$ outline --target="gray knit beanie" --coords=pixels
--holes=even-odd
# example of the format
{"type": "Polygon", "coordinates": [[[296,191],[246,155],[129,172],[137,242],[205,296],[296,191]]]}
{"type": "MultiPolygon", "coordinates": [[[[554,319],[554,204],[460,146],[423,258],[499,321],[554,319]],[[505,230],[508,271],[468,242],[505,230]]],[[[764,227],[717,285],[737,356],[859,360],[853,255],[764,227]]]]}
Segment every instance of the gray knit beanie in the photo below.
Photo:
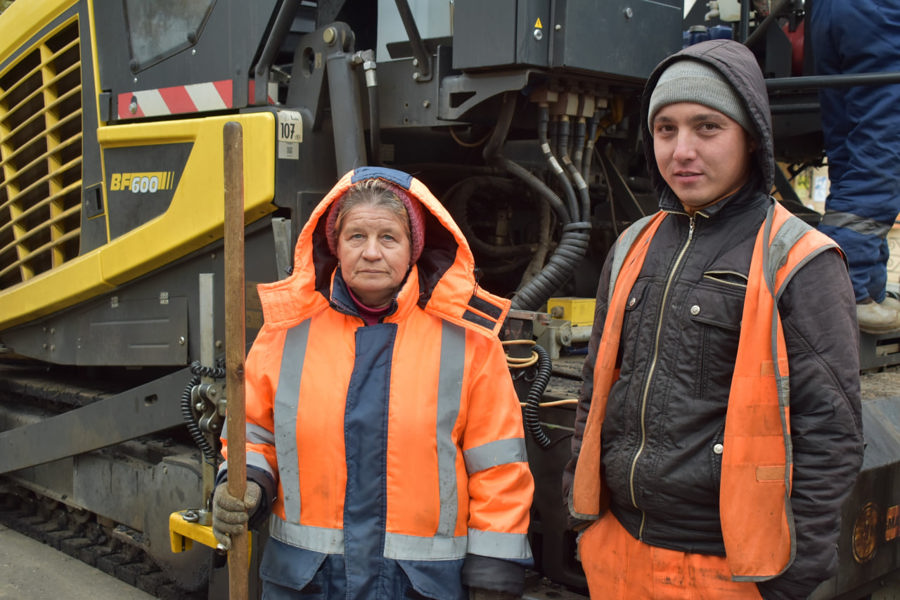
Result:
{"type": "Polygon", "coordinates": [[[704,63],[687,59],[674,62],[660,76],[650,98],[648,116],[648,126],[652,136],[654,115],[664,106],[679,102],[694,102],[720,111],[734,120],[753,136],[756,136],[756,129],[740,97],[732,86],[719,71],[704,63]]]}

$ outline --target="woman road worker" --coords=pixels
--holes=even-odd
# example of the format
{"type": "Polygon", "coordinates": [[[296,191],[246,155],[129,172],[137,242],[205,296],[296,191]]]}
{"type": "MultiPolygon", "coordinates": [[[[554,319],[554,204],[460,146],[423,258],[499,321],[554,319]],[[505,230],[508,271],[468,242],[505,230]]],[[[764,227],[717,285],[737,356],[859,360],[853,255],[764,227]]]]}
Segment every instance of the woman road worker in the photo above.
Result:
{"type": "MultiPolygon", "coordinates": [[[[473,254],[452,218],[421,182],[397,170],[365,167],[346,174],[316,208],[298,238],[291,277],[259,288],[265,321],[248,356],[246,386],[248,492],[243,502],[229,495],[221,482],[214,495],[213,530],[224,545],[248,517],[271,515],[269,537],[259,569],[265,598],[466,598],[507,598],[521,595],[530,552],[526,536],[534,484],[526,460],[521,412],[497,334],[510,303],[480,289],[473,278],[473,254]]],[[[219,482],[227,479],[227,462],[220,471],[219,482]]],[[[227,436],[223,436],[223,454],[227,455],[227,436]]]]}

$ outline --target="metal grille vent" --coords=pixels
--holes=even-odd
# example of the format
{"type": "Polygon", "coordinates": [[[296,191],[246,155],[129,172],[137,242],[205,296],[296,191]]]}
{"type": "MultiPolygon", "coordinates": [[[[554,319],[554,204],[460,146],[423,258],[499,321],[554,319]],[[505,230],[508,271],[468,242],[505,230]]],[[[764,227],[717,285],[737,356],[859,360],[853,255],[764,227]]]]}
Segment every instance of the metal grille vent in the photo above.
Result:
{"type": "Polygon", "coordinates": [[[77,256],[79,251],[81,214],[82,150],[82,113],[79,23],[75,20],[56,30],[38,43],[0,73],[0,289],[6,289],[56,267],[77,256]]]}

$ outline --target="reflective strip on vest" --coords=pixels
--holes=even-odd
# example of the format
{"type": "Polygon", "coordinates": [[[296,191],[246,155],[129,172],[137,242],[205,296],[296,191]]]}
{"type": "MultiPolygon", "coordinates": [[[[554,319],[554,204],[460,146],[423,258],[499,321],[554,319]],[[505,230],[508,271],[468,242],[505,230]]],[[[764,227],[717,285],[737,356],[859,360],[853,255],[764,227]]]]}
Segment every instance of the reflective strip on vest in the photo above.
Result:
{"type": "Polygon", "coordinates": [[[270,536],[288,545],[324,554],[343,554],[344,542],[344,536],[342,529],[334,529],[301,525],[301,524],[288,522],[282,519],[277,514],[272,514],[270,521],[270,536]]]}
{"type": "Polygon", "coordinates": [[[276,479],[276,475],[263,454],[249,450],[246,453],[246,463],[247,467],[252,467],[265,472],[271,477],[273,481],[276,479]]]}
{"type": "Polygon", "coordinates": [[[457,560],[465,557],[468,543],[466,536],[446,536],[424,537],[399,534],[387,532],[385,536],[384,558],[396,560],[457,560]]]}
{"type": "Polygon", "coordinates": [[[463,328],[444,321],[442,326],[437,414],[437,427],[436,434],[438,458],[440,516],[436,536],[441,537],[452,537],[455,530],[458,512],[456,460],[457,448],[453,442],[451,434],[456,422],[460,407],[465,356],[465,332],[463,328]]]}
{"type": "Polygon", "coordinates": [[[474,554],[512,560],[530,560],[532,556],[526,534],[520,534],[486,531],[468,529],[468,552],[474,554]]]}
{"type": "Polygon", "coordinates": [[[276,450],[285,514],[289,520],[300,520],[299,468],[296,449],[297,419],[300,383],[311,321],[306,320],[286,332],[279,377],[274,402],[274,415],[276,450]]]}
{"type": "Polygon", "coordinates": [[[527,462],[527,456],[524,438],[514,438],[495,441],[463,451],[467,471],[469,475],[500,465],[521,462],[527,462]]]}
{"type": "MultiPolygon", "coordinates": [[[[246,427],[245,439],[247,444],[263,444],[274,445],[275,440],[274,433],[258,425],[247,422],[246,427]]],[[[221,440],[227,440],[227,428],[224,423],[221,436],[221,440]]]]}
{"type": "Polygon", "coordinates": [[[626,229],[616,243],[616,248],[619,250],[614,253],[611,266],[610,279],[610,283],[608,295],[608,303],[611,303],[616,281],[619,273],[623,265],[629,250],[648,224],[655,219],[660,219],[659,213],[655,213],[641,218],[626,229]]]}

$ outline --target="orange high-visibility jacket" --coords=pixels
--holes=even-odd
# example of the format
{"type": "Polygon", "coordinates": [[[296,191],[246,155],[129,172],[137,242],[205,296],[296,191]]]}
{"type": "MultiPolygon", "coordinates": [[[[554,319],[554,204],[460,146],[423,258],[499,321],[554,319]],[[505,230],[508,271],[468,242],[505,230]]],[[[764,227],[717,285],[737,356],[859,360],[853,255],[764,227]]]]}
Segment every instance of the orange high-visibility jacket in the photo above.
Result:
{"type": "Polygon", "coordinates": [[[481,290],[473,278],[474,259],[464,237],[442,205],[414,177],[400,183],[428,209],[425,250],[398,293],[395,310],[375,325],[365,326],[360,317],[340,307],[336,261],[325,244],[324,229],[328,208],[358,179],[397,174],[391,170],[362,168],[344,176],[314,211],[296,243],[293,275],[279,282],[258,286],[265,320],[249,354],[246,367],[247,465],[270,474],[278,485],[269,534],[284,544],[325,555],[343,554],[349,569],[375,569],[373,561],[456,561],[472,554],[516,561],[531,560],[527,537],[533,482],[526,458],[521,411],[497,333],[508,311],[510,302],[481,290]]]}
{"type": "MultiPolygon", "coordinates": [[[[727,558],[734,580],[766,580],[784,571],[793,560],[795,550],[793,523],[790,507],[791,475],[791,443],[789,418],[788,358],[776,301],[797,269],[815,256],[837,244],[793,216],[778,203],[773,203],[758,233],[751,261],[736,359],[726,414],[720,490],[720,516],[727,558]]],[[[666,213],[659,212],[634,224],[617,243],[610,284],[610,300],[594,371],[593,394],[573,483],[572,513],[581,518],[596,519],[609,502],[601,477],[600,437],[609,392],[618,375],[616,365],[626,301],[641,268],[651,240],[666,213]]]]}

